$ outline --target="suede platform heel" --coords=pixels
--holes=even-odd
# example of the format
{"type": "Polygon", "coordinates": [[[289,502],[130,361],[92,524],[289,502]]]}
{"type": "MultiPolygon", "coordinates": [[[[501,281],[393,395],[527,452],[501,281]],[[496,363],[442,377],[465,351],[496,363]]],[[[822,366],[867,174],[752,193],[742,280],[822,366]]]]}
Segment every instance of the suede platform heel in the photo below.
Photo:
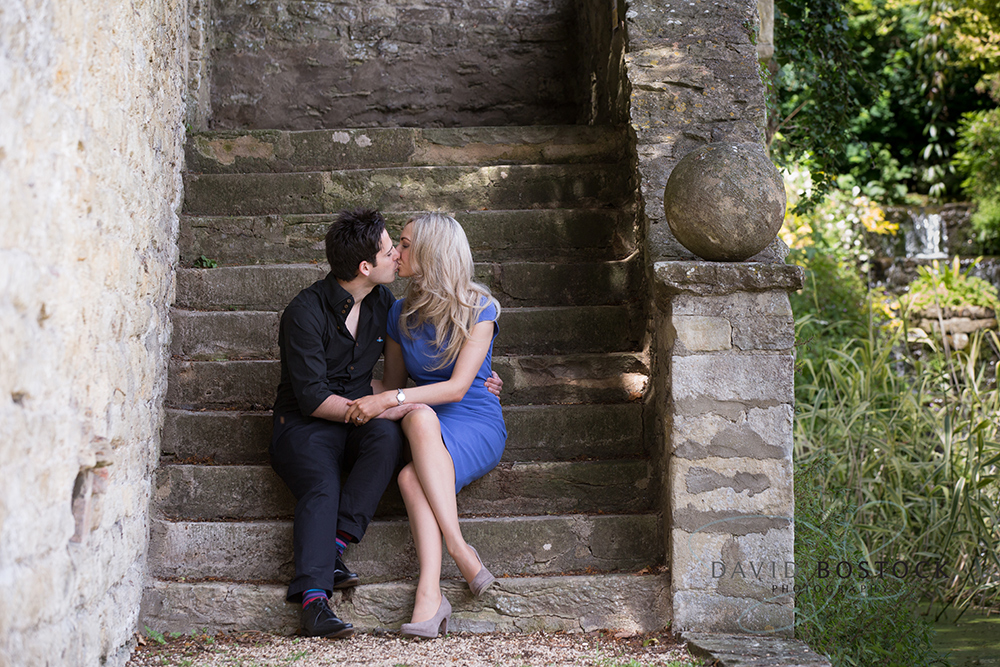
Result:
{"type": "Polygon", "coordinates": [[[401,634],[405,637],[417,637],[431,639],[435,638],[448,632],[448,625],[452,609],[450,604],[442,592],[442,600],[437,611],[433,617],[425,621],[417,623],[406,623],[401,626],[401,634]]]}
{"type": "Polygon", "coordinates": [[[496,580],[496,579],[483,564],[481,558],[475,548],[470,545],[467,546],[473,551],[480,563],[481,568],[472,581],[468,583],[471,591],[476,597],[480,597],[496,580]]]}

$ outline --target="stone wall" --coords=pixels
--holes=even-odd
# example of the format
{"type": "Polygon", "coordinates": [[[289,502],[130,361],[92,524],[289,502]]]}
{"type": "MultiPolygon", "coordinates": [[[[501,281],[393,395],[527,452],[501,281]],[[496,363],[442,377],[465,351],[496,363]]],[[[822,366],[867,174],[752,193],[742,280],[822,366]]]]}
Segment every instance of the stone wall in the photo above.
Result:
{"type": "Polygon", "coordinates": [[[687,631],[792,634],[793,519],[792,446],[794,328],[787,292],[801,287],[801,269],[783,264],[787,248],[777,239],[759,255],[744,263],[701,262],[677,242],[665,221],[663,191],[674,165],[689,152],[709,142],[764,143],[765,102],[755,42],[759,27],[756,0],[637,0],[628,4],[625,64],[631,129],[634,133],[642,215],[647,229],[646,251],[654,300],[651,320],[655,353],[647,422],[665,494],[661,503],[672,586],[672,629],[687,631]]]}
{"type": "Polygon", "coordinates": [[[157,459],[169,331],[167,307],[172,298],[182,154],[186,44],[184,0],[151,0],[139,3],[110,0],[4,0],[0,9],[0,480],[0,665],[112,665],[124,663],[133,640],[145,572],[151,473],[157,459]]]}
{"type": "MultiPolygon", "coordinates": [[[[759,20],[754,0],[699,0],[679,2],[672,0],[634,0],[627,10],[628,48],[625,56],[628,80],[631,85],[630,122],[636,137],[644,212],[649,224],[649,251],[652,260],[695,258],[676,241],[665,222],[662,197],[665,184],[675,164],[692,150],[704,144],[718,141],[763,143],[766,106],[754,42],[759,20]]],[[[779,242],[756,259],[784,261],[779,242]]]]}
{"type": "Polygon", "coordinates": [[[519,125],[575,123],[576,117],[576,40],[573,0],[294,0],[212,0],[213,45],[211,99],[214,129],[313,129],[334,127],[519,125]]]}
{"type": "Polygon", "coordinates": [[[800,267],[776,264],[675,262],[656,264],[658,409],[664,420],[664,447],[670,459],[664,482],[669,490],[665,514],[665,531],[672,577],[673,627],[682,631],[792,634],[794,570],[792,431],[794,395],[794,324],[787,292],[801,287],[802,275],[800,267]]]}

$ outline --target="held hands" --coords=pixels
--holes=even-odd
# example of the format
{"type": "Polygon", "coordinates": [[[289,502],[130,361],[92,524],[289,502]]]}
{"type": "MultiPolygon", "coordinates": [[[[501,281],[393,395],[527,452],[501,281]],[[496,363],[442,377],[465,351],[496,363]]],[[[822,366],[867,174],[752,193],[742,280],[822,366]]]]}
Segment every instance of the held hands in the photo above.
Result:
{"type": "Polygon", "coordinates": [[[392,421],[398,421],[411,411],[422,409],[430,409],[430,407],[422,403],[405,403],[401,405],[397,404],[395,391],[388,391],[363,397],[349,402],[345,422],[360,425],[365,423],[376,417],[392,421]]]}
{"type": "MultiPolygon", "coordinates": [[[[420,403],[405,403],[401,405],[397,404],[396,392],[390,390],[367,396],[348,402],[348,408],[344,423],[352,423],[356,425],[361,425],[376,417],[393,421],[397,421],[414,409],[431,409],[427,405],[420,403]]],[[[485,387],[491,393],[499,397],[503,386],[503,381],[494,370],[492,376],[485,381],[485,387]]]]}

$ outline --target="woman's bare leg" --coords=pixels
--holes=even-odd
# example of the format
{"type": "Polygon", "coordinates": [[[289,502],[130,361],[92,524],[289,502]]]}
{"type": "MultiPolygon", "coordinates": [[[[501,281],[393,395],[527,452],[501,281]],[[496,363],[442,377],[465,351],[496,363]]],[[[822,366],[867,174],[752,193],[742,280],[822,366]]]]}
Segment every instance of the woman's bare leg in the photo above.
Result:
{"type": "MultiPolygon", "coordinates": [[[[403,417],[402,426],[409,442],[413,460],[411,464],[424,498],[436,521],[437,526],[450,554],[458,566],[463,577],[469,582],[473,579],[481,567],[478,559],[465,542],[458,520],[454,465],[441,437],[440,424],[436,415],[432,410],[416,410],[403,417]]],[[[435,612],[436,608],[428,614],[428,618],[435,612]]],[[[418,598],[421,591],[418,585],[418,598]]]]}
{"type": "Polygon", "coordinates": [[[419,576],[416,597],[411,622],[420,622],[430,619],[436,612],[441,602],[440,581],[442,558],[442,536],[433,512],[424,494],[412,463],[408,463],[400,472],[398,478],[399,485],[405,504],[419,564],[419,576]]]}

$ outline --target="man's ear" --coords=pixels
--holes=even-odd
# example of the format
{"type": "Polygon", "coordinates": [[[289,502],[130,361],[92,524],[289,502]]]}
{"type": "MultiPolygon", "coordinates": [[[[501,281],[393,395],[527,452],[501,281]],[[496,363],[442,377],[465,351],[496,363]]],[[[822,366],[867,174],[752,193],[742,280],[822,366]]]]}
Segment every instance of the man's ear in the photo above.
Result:
{"type": "Polygon", "coordinates": [[[371,272],[373,267],[370,263],[365,260],[360,262],[358,269],[358,275],[362,275],[368,277],[371,272]]]}

